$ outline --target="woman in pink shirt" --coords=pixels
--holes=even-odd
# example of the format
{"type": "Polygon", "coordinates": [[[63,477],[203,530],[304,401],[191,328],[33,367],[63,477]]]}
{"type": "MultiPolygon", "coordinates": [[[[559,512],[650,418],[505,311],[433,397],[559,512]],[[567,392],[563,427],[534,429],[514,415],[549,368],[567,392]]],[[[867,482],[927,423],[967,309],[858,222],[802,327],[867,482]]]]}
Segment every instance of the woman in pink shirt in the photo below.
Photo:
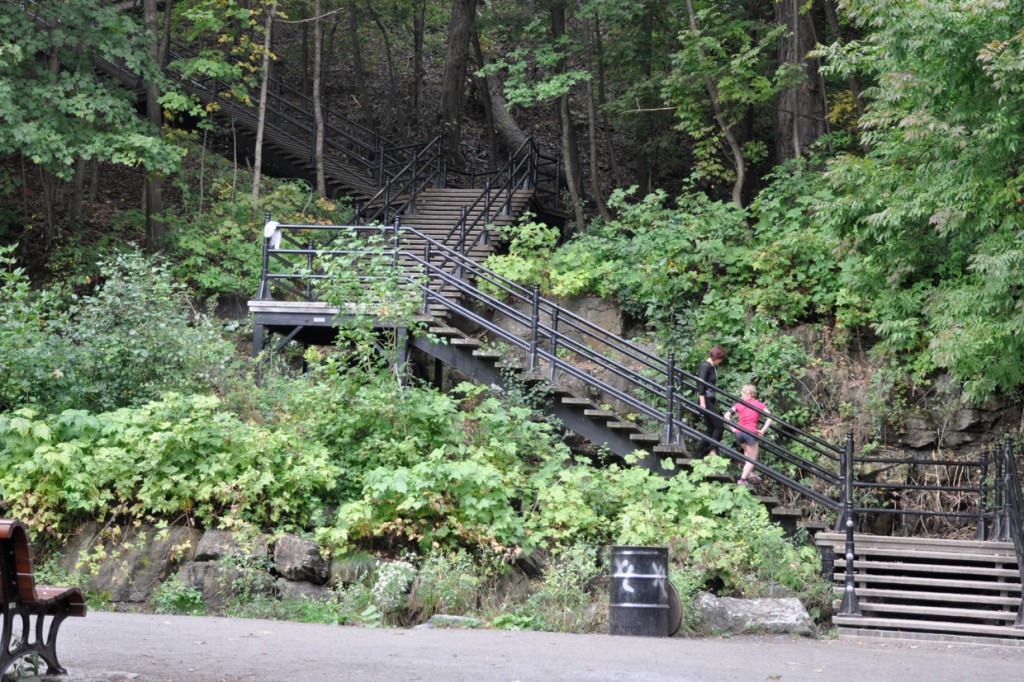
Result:
{"type": "Polygon", "coordinates": [[[770,412],[765,404],[757,400],[757,391],[754,385],[744,385],[741,390],[741,401],[734,404],[725,414],[725,420],[731,422],[733,413],[737,415],[739,428],[731,428],[737,440],[742,446],[744,454],[750,461],[745,463],[740,478],[736,481],[740,485],[746,485],[748,480],[753,483],[760,483],[761,477],[753,473],[754,466],[753,462],[757,461],[759,449],[759,437],[766,433],[772,423],[771,418],[767,416],[763,427],[758,428],[758,423],[762,414],[769,416],[770,412]]]}

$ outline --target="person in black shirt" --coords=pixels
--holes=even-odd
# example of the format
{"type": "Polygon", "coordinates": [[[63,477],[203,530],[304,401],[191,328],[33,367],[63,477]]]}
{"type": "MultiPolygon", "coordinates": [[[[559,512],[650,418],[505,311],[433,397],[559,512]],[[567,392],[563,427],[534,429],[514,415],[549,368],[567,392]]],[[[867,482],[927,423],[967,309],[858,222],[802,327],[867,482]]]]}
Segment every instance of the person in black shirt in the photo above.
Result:
{"type": "Polygon", "coordinates": [[[697,388],[700,407],[704,410],[702,414],[706,429],[706,434],[709,440],[702,440],[694,452],[694,458],[702,458],[709,454],[717,454],[716,443],[720,441],[724,432],[724,426],[722,417],[717,407],[717,366],[723,362],[727,355],[727,351],[720,345],[714,345],[710,351],[707,359],[700,365],[697,375],[699,380],[697,388]]]}

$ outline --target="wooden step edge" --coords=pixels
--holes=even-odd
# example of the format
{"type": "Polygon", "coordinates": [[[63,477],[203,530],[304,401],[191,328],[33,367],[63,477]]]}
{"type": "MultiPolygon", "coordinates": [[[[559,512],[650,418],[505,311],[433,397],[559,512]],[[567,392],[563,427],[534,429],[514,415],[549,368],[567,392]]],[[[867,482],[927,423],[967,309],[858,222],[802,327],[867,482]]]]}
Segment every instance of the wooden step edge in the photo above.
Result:
{"type": "MultiPolygon", "coordinates": [[[[905,573],[921,573],[967,575],[995,578],[1014,578],[1019,580],[1021,574],[1015,569],[1004,569],[930,563],[929,564],[879,561],[855,558],[854,569],[860,572],[870,570],[874,572],[887,571],[899,571],[905,573]]],[[[846,559],[837,556],[835,567],[846,567],[846,559]]]]}
{"type": "Polygon", "coordinates": [[[980,554],[961,552],[944,552],[933,549],[909,549],[889,548],[874,546],[862,547],[855,542],[855,549],[858,556],[872,556],[908,559],[944,559],[951,562],[999,563],[1004,564],[1009,563],[1016,564],[1016,556],[1008,557],[1001,554],[980,554]]]}
{"type": "Polygon", "coordinates": [[[903,614],[909,616],[924,616],[940,618],[946,620],[958,622],[963,619],[986,620],[1012,622],[1016,619],[1016,611],[975,609],[917,604],[899,604],[880,602],[859,598],[859,605],[862,612],[868,611],[872,614],[882,614],[886,613],[903,614]]]}
{"type": "Polygon", "coordinates": [[[591,400],[585,398],[581,398],[570,395],[561,398],[561,403],[565,405],[574,406],[589,406],[589,409],[598,409],[598,406],[594,404],[591,400]]]}
{"type": "MultiPolygon", "coordinates": [[[[940,546],[953,551],[960,549],[977,550],[981,553],[988,553],[992,551],[1005,551],[1010,554],[1014,553],[1014,547],[1012,542],[1002,542],[987,540],[971,540],[917,537],[898,537],[886,536],[863,533],[854,533],[855,543],[870,546],[888,546],[897,545],[906,547],[928,545],[940,546]]],[[[820,540],[820,544],[830,542],[841,544],[845,542],[845,533],[825,532],[817,535],[816,539],[820,540]]]]}
{"type": "Polygon", "coordinates": [[[584,416],[599,418],[617,418],[618,414],[614,411],[602,409],[584,409],[584,416]]]}
{"type": "MultiPolygon", "coordinates": [[[[856,573],[855,578],[856,585],[909,585],[922,587],[955,589],[960,590],[976,590],[980,592],[1021,593],[1021,585],[1017,583],[1010,583],[986,580],[963,580],[951,578],[935,578],[923,576],[897,576],[882,574],[856,573]]],[[[844,583],[846,574],[844,566],[842,571],[833,572],[833,578],[836,583],[844,583]]]]}
{"type": "Polygon", "coordinates": [[[832,619],[834,625],[839,625],[853,627],[877,627],[893,629],[944,632],[968,634],[986,634],[1024,640],[1024,629],[1018,629],[1011,626],[1001,626],[935,621],[919,621],[911,619],[892,619],[861,616],[841,616],[835,615],[832,619]]]}
{"type": "MultiPolygon", "coordinates": [[[[968,594],[953,592],[937,592],[913,590],[904,590],[861,587],[857,587],[856,592],[859,599],[867,598],[878,599],[906,600],[917,602],[933,601],[938,602],[958,602],[1015,607],[1020,606],[1020,599],[1015,597],[995,595],[968,594]]],[[[842,596],[845,592],[845,585],[835,585],[832,590],[835,595],[842,596]]]]}
{"type": "MultiPolygon", "coordinates": [[[[644,432],[634,433],[629,435],[629,440],[636,442],[655,443],[660,442],[661,438],[657,435],[644,432]]],[[[664,454],[655,452],[654,455],[659,455],[664,454]]]]}

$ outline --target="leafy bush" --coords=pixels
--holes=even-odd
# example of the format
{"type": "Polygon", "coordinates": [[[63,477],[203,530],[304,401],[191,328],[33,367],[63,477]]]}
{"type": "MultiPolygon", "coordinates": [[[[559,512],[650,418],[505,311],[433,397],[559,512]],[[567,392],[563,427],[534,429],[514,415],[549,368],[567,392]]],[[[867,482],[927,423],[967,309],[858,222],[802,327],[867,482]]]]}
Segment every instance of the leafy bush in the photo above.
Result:
{"type": "Polygon", "coordinates": [[[237,524],[301,528],[313,526],[322,518],[325,497],[334,486],[338,471],[322,446],[304,440],[294,433],[247,424],[223,410],[215,397],[168,395],[158,402],[99,414],[73,410],[42,418],[26,408],[0,417],[0,485],[12,516],[25,520],[32,526],[59,529],[81,517],[103,517],[114,512],[138,517],[157,516],[168,518],[189,515],[208,527],[230,527],[237,524]]]}
{"type": "Polygon", "coordinates": [[[160,614],[197,615],[202,615],[205,611],[205,605],[202,599],[202,594],[198,589],[186,585],[175,577],[160,584],[154,591],[151,599],[154,612],[160,614]]]}
{"type": "Polygon", "coordinates": [[[166,390],[188,391],[209,386],[233,356],[233,350],[210,319],[192,309],[182,287],[172,281],[167,265],[147,258],[136,251],[126,251],[100,264],[101,282],[92,295],[73,297],[57,288],[33,292],[21,270],[1,251],[0,258],[7,267],[0,282],[1,357],[10,371],[0,378],[0,409],[31,405],[54,412],[66,409],[107,410],[151,400],[166,390]]]}

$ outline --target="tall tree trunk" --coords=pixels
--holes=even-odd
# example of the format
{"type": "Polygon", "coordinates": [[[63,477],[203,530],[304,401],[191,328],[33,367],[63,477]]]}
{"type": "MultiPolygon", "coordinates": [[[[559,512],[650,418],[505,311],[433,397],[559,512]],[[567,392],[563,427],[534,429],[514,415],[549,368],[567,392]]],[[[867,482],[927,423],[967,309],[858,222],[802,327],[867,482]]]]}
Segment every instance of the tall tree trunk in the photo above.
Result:
{"type": "MultiPolygon", "coordinates": [[[[504,86],[500,78],[492,72],[486,76],[487,92],[490,104],[491,118],[498,138],[505,149],[512,150],[518,149],[527,141],[529,136],[519,126],[509,109],[503,93],[504,86]]],[[[478,40],[477,43],[478,57],[481,67],[485,67],[489,60],[480,47],[478,40]]]]}
{"type": "MultiPolygon", "coordinates": [[[[566,179],[573,211],[574,220],[578,229],[583,227],[584,221],[582,201],[580,190],[580,169],[578,143],[571,116],[569,93],[567,92],[557,99],[557,109],[562,131],[562,152],[565,165],[566,179]]],[[[565,33],[565,5],[561,2],[551,7],[551,18],[552,36],[555,43],[559,42],[565,33]]],[[[558,65],[559,71],[563,71],[567,68],[564,58],[558,65]]]]}
{"type": "MultiPolygon", "coordinates": [[[[589,81],[586,85],[586,93],[588,117],[588,123],[590,170],[591,191],[598,209],[603,218],[609,221],[612,217],[604,200],[600,185],[600,178],[598,158],[598,145],[597,141],[598,131],[595,90],[595,84],[589,81]]],[[[594,74],[599,54],[596,50],[596,39],[590,53],[590,72],[594,74]]],[[[593,26],[595,37],[598,31],[596,18],[593,26]]]]}
{"type": "Polygon", "coordinates": [[[254,222],[258,217],[264,131],[266,115],[267,93],[270,70],[270,51],[273,21],[276,14],[277,4],[276,0],[271,5],[266,15],[262,63],[262,71],[260,91],[257,113],[257,131],[254,156],[252,198],[251,209],[254,222]]]}
{"type": "Polygon", "coordinates": [[[416,0],[413,9],[413,25],[414,31],[413,40],[414,46],[411,96],[412,122],[414,127],[418,126],[421,114],[422,84],[424,74],[423,57],[426,20],[425,21],[426,7],[426,0],[416,0]]]}
{"type": "Polygon", "coordinates": [[[448,32],[440,110],[440,121],[444,137],[446,152],[450,159],[460,159],[461,125],[468,60],[468,51],[475,17],[477,0],[453,0],[451,17],[448,32]]]}
{"type": "MultiPolygon", "coordinates": [[[[497,167],[497,156],[498,150],[497,145],[496,126],[492,101],[492,96],[490,92],[490,84],[485,76],[477,79],[479,89],[485,113],[487,134],[488,152],[488,169],[494,171],[497,167]]],[[[474,31],[472,41],[478,69],[483,69],[486,64],[481,47],[478,34],[474,31]]]]}
{"type": "Polygon", "coordinates": [[[314,111],[315,129],[315,140],[314,145],[315,153],[316,183],[318,196],[322,199],[326,199],[327,195],[324,162],[324,121],[321,91],[321,79],[322,43],[321,4],[320,0],[314,0],[314,24],[313,29],[314,37],[312,85],[312,95],[314,111]]]}
{"type": "Polygon", "coordinates": [[[776,111],[776,162],[804,155],[815,140],[827,131],[825,97],[819,72],[817,60],[807,58],[807,54],[815,45],[816,41],[812,17],[808,12],[801,12],[803,0],[779,0],[775,5],[777,23],[786,27],[787,31],[780,42],[779,57],[781,63],[791,63],[798,66],[803,75],[801,82],[779,93],[776,111]]]}
{"type": "Polygon", "coordinates": [[[373,101],[367,89],[366,78],[359,35],[358,14],[357,0],[349,0],[348,9],[348,27],[353,68],[353,74],[363,117],[363,122],[369,129],[376,129],[377,125],[372,105],[373,101]]]}
{"type": "MultiPolygon", "coordinates": [[[[146,227],[144,248],[151,253],[159,252],[164,246],[167,236],[167,227],[163,217],[162,176],[157,172],[151,171],[146,173],[145,186],[145,207],[146,227]]],[[[158,0],[144,0],[143,11],[144,32],[152,39],[151,55],[155,63],[160,63],[161,57],[162,34],[161,25],[158,21],[157,10],[158,0]]],[[[162,126],[162,113],[159,100],[161,94],[157,83],[148,83],[146,89],[146,99],[147,117],[158,132],[162,126]]]]}
{"type": "MultiPolygon", "coordinates": [[[[732,156],[736,172],[736,179],[733,186],[731,196],[733,203],[739,208],[743,208],[743,192],[745,181],[745,158],[738,140],[723,112],[720,102],[717,83],[708,75],[705,79],[705,89],[708,95],[715,120],[721,131],[732,156]]],[[[691,31],[699,34],[699,27],[692,0],[686,0],[686,5],[691,31]]]]}

